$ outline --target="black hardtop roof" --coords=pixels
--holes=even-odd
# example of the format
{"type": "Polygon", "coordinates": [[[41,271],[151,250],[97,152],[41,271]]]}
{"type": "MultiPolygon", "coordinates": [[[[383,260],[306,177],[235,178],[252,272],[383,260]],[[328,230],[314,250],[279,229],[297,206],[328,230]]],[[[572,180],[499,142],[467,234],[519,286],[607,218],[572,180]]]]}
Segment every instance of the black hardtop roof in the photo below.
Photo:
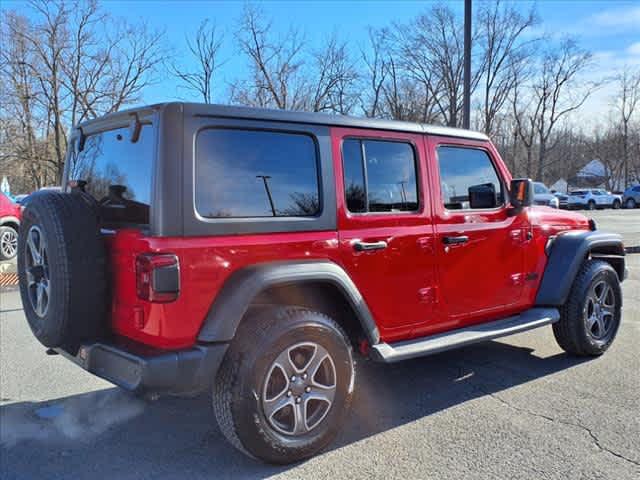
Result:
{"type": "Polygon", "coordinates": [[[488,137],[483,133],[475,131],[456,128],[400,121],[309,112],[304,112],[257,108],[212,104],[169,102],[133,108],[109,114],[99,118],[86,121],[77,126],[83,130],[92,130],[103,122],[109,124],[139,111],[160,110],[173,105],[183,106],[185,115],[208,117],[246,119],[276,121],[286,123],[298,123],[331,126],[374,129],[463,138],[481,141],[487,141],[488,137]]]}

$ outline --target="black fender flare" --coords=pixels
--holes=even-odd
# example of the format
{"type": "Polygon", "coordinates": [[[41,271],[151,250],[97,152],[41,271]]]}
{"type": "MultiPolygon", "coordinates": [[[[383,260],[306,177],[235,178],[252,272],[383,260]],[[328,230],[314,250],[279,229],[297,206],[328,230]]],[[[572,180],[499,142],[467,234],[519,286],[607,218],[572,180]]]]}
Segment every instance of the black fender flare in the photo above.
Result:
{"type": "Polygon", "coordinates": [[[227,342],[232,340],[237,328],[248,309],[252,300],[262,291],[272,286],[306,282],[327,282],[338,288],[356,313],[359,321],[370,343],[375,345],[380,340],[378,328],[366,303],[356,286],[344,269],[330,261],[291,261],[257,264],[242,268],[230,275],[214,300],[204,321],[197,338],[199,342],[227,342]]]}
{"type": "Polygon", "coordinates": [[[625,274],[625,252],[621,236],[617,234],[594,231],[580,231],[560,234],[553,240],[547,263],[535,302],[537,306],[560,306],[564,304],[568,296],[574,280],[584,260],[590,255],[595,258],[601,258],[611,263],[616,270],[620,281],[624,280],[625,274]]]}

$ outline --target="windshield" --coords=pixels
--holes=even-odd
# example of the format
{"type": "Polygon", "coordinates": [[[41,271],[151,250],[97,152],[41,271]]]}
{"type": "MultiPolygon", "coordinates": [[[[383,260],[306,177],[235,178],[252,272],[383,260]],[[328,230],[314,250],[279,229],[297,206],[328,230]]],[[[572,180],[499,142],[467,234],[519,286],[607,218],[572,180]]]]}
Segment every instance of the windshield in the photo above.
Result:
{"type": "Polygon", "coordinates": [[[547,194],[548,192],[547,187],[540,183],[534,183],[534,193],[537,194],[547,194]]]}
{"type": "Polygon", "coordinates": [[[135,143],[131,141],[131,135],[128,128],[123,128],[106,131],[88,136],[81,151],[74,150],[70,157],[68,181],[86,181],[85,190],[100,204],[100,212],[103,223],[112,224],[148,224],[151,199],[154,130],[152,125],[143,125],[139,137],[135,143]]]}

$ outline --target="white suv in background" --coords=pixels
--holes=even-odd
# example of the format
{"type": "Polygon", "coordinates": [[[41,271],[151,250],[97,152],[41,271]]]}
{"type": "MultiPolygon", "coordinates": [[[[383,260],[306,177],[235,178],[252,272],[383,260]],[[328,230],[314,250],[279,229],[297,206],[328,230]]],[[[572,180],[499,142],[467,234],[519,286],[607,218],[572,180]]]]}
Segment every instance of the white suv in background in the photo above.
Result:
{"type": "Polygon", "coordinates": [[[603,208],[610,207],[618,210],[622,205],[622,197],[619,195],[613,194],[601,189],[584,189],[574,191],[569,194],[568,205],[569,208],[585,208],[590,210],[594,210],[597,208],[603,208]]]}

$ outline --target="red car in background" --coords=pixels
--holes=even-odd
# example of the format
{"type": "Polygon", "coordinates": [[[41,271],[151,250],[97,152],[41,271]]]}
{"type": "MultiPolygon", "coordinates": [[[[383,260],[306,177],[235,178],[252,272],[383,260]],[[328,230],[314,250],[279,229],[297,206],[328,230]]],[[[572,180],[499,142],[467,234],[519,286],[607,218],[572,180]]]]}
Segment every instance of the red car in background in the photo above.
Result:
{"type": "Polygon", "coordinates": [[[16,256],[17,251],[18,231],[21,215],[21,210],[20,206],[7,197],[4,193],[0,192],[0,261],[10,260],[16,256]]]}

